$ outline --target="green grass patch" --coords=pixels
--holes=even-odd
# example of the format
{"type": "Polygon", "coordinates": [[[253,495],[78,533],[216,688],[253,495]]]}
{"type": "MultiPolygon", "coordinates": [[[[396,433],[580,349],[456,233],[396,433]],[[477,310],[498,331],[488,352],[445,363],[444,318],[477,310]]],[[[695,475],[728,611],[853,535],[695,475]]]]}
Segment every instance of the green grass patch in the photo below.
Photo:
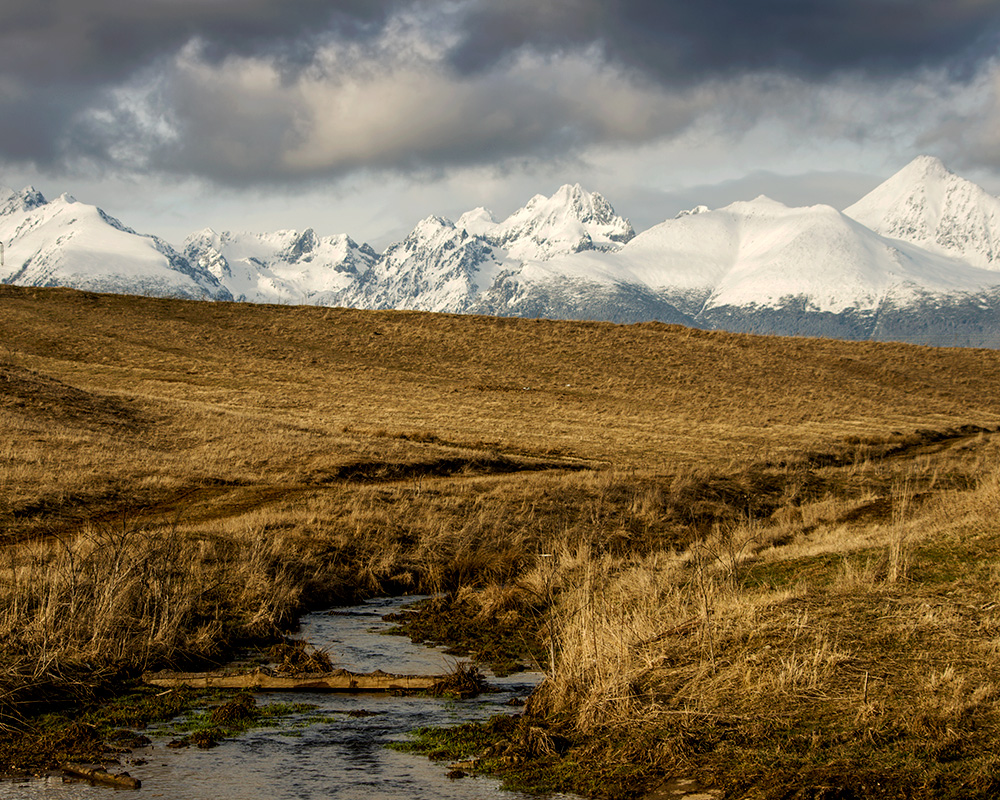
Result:
{"type": "Polygon", "coordinates": [[[610,760],[588,758],[586,751],[568,738],[547,728],[537,727],[521,717],[498,715],[483,723],[470,723],[447,728],[421,728],[411,732],[411,740],[390,744],[393,749],[421,754],[433,760],[451,762],[464,771],[492,776],[499,779],[504,789],[532,794],[570,792],[586,796],[623,798],[637,796],[648,787],[648,772],[643,762],[629,756],[610,760]]]}
{"type": "MultiPolygon", "coordinates": [[[[236,737],[252,729],[267,727],[278,724],[283,720],[312,711],[317,707],[313,704],[280,702],[258,706],[250,693],[240,692],[221,704],[206,708],[192,709],[155,730],[158,736],[181,736],[176,745],[192,744],[205,748],[213,746],[223,739],[236,737]]],[[[305,725],[314,724],[311,719],[305,725]]],[[[295,725],[302,724],[299,720],[295,725]]]]}

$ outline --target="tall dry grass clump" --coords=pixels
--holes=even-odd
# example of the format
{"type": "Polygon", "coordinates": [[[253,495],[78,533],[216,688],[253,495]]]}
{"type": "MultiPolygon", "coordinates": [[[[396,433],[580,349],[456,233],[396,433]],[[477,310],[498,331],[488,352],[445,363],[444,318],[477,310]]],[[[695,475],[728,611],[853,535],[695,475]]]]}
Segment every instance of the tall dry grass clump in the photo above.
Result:
{"type": "Polygon", "coordinates": [[[82,691],[116,674],[195,659],[217,658],[228,652],[235,640],[276,635],[293,621],[301,605],[302,580],[294,542],[250,528],[230,537],[191,537],[174,527],[147,529],[124,522],[118,525],[91,526],[74,538],[55,536],[6,547],[0,574],[0,637],[5,643],[0,673],[0,709],[14,714],[20,705],[41,699],[53,700],[82,691]]]}
{"type": "Polygon", "coordinates": [[[571,716],[575,729],[583,733],[647,724],[661,714],[716,714],[716,700],[732,688],[732,644],[758,628],[767,608],[790,601],[796,591],[786,589],[751,594],[744,590],[736,570],[751,554],[745,544],[730,550],[732,540],[755,541],[757,534],[755,525],[717,537],[710,548],[701,542],[682,552],[661,552],[633,559],[594,554],[588,549],[561,552],[530,577],[537,584],[551,585],[555,600],[548,629],[553,657],[550,674],[534,702],[534,712],[571,716]]]}

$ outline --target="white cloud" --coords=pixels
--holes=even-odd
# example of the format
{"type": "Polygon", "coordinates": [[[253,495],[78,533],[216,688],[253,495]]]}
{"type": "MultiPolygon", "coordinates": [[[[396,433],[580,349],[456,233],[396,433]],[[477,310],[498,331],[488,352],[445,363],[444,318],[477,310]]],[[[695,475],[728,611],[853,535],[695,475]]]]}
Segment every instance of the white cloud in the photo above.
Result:
{"type": "Polygon", "coordinates": [[[140,168],[144,150],[145,166],[179,174],[198,174],[233,183],[294,180],[309,176],[342,174],[358,169],[415,170],[498,163],[508,159],[545,159],[572,156],[581,148],[596,142],[627,143],[648,141],[676,135],[718,104],[726,87],[713,83],[672,91],[640,81],[604,61],[596,48],[552,55],[523,52],[486,73],[460,74],[445,62],[442,43],[420,37],[415,26],[389,26],[381,39],[369,44],[330,42],[318,50],[307,69],[289,70],[277,57],[230,57],[218,62],[208,59],[196,41],[133,84],[111,93],[108,108],[88,111],[80,128],[106,136],[108,153],[120,159],[127,153],[126,166],[140,168]]]}
{"type": "MultiPolygon", "coordinates": [[[[109,163],[122,181],[141,177],[145,186],[172,185],[161,204],[174,230],[252,224],[240,203],[254,203],[253,226],[314,227],[321,233],[347,232],[359,238],[396,236],[427,212],[454,215],[480,203],[506,214],[536,192],[551,192],[562,183],[579,181],[601,192],[642,225],[660,220],[694,186],[723,203],[730,183],[758,170],[775,173],[761,187],[810,172],[806,188],[837,184],[837,176],[821,180],[816,173],[887,175],[922,150],[940,155],[957,169],[981,165],[1000,169],[1000,68],[987,63],[972,80],[958,80],[944,68],[915,70],[875,78],[841,72],[821,79],[764,71],[683,81],[653,80],[610,61],[600,46],[520,47],[480,69],[459,71],[448,54],[463,34],[438,5],[394,15],[374,38],[310,40],[312,50],[292,63],[272,50],[222,56],[198,39],[102,94],[103,102],[84,111],[65,137],[65,152],[81,153],[93,176],[109,163]],[[176,181],[195,181],[202,194],[186,210],[176,181]],[[224,210],[222,219],[205,217],[213,207],[224,210]]],[[[137,220],[135,225],[159,232],[154,221],[137,220]]],[[[812,197],[811,190],[796,194],[786,181],[788,196],[812,197]]],[[[131,219],[128,205],[109,209],[131,219]]],[[[455,2],[455,20],[465,4],[455,2]]],[[[749,182],[731,190],[749,192],[749,182]]]]}

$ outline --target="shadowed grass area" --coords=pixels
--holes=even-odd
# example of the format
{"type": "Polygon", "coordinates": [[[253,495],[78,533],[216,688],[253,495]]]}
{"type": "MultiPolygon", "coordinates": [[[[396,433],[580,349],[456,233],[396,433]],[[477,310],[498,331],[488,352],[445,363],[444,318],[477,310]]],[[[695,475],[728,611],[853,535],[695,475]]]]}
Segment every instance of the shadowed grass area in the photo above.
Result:
{"type": "Polygon", "coordinates": [[[781,797],[782,781],[817,789],[847,781],[839,796],[872,796],[875,778],[898,773],[895,791],[926,797],[941,782],[984,789],[995,732],[990,660],[994,655],[996,430],[1000,424],[1000,352],[711,333],[658,324],[628,325],[203,303],[0,286],[0,638],[0,727],[13,742],[42,710],[96,702],[143,669],[218,663],[243,641],[278,641],[304,609],[375,593],[410,590],[445,595],[431,633],[497,662],[531,656],[550,676],[527,710],[523,730],[503,746],[503,763],[535,776],[556,775],[589,792],[640,791],[668,773],[693,773],[740,796],[781,797]],[[548,753],[545,735],[565,744],[548,753]]]}

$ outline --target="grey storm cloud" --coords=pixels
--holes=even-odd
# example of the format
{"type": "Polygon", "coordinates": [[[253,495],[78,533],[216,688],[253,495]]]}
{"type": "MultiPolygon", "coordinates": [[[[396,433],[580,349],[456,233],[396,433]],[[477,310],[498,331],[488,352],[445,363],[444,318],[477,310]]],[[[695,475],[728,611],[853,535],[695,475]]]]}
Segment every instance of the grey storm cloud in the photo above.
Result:
{"type": "Polygon", "coordinates": [[[441,0],[88,0],[6,0],[0,10],[0,69],[31,81],[80,82],[121,77],[198,35],[219,55],[280,52],[293,59],[312,37],[334,30],[356,37],[377,29],[393,11],[402,8],[439,9],[458,18],[462,35],[451,51],[451,61],[459,70],[484,69],[524,45],[544,50],[600,42],[610,58],[663,78],[775,68],[805,75],[822,75],[845,69],[895,71],[944,62],[964,63],[996,52],[1000,7],[996,0],[602,0],[470,0],[458,3],[441,0]]]}
{"type": "Polygon", "coordinates": [[[739,124],[751,125],[758,97],[774,97],[850,74],[856,80],[888,81],[935,68],[959,82],[972,80],[997,53],[1000,3],[992,0],[509,0],[30,0],[5,0],[0,18],[0,161],[57,169],[83,161],[91,167],[202,176],[231,185],[283,182],[366,169],[413,170],[495,162],[504,159],[568,157],[594,143],[637,144],[675,135],[719,109],[739,109],[739,124]]]}
{"type": "Polygon", "coordinates": [[[197,35],[211,45],[209,49],[219,55],[276,52],[294,57],[311,36],[337,29],[355,37],[378,27],[393,8],[403,4],[400,0],[227,0],[7,0],[0,7],[0,74],[13,75],[29,85],[82,85],[120,79],[172,52],[197,35]]]}
{"type": "Polygon", "coordinates": [[[546,50],[589,42],[601,43],[609,58],[632,67],[656,79],[674,81],[702,80],[706,76],[765,70],[777,70],[812,79],[846,71],[862,71],[875,75],[896,74],[927,66],[946,65],[962,74],[971,74],[978,61],[996,54],[1000,29],[1000,4],[993,0],[703,0],[697,2],[652,0],[507,0],[501,3],[482,3],[468,7],[464,38],[450,56],[459,69],[485,69],[523,46],[546,50]]]}
{"type": "Polygon", "coordinates": [[[108,91],[161,63],[196,38],[203,43],[202,52],[206,58],[267,54],[295,71],[312,59],[315,38],[336,34],[357,39],[377,34],[390,12],[407,2],[400,0],[134,0],[5,0],[0,6],[0,112],[5,122],[0,128],[0,161],[31,163],[44,168],[82,157],[98,163],[108,158],[109,141],[99,127],[78,122],[81,112],[106,104],[108,91]]]}

